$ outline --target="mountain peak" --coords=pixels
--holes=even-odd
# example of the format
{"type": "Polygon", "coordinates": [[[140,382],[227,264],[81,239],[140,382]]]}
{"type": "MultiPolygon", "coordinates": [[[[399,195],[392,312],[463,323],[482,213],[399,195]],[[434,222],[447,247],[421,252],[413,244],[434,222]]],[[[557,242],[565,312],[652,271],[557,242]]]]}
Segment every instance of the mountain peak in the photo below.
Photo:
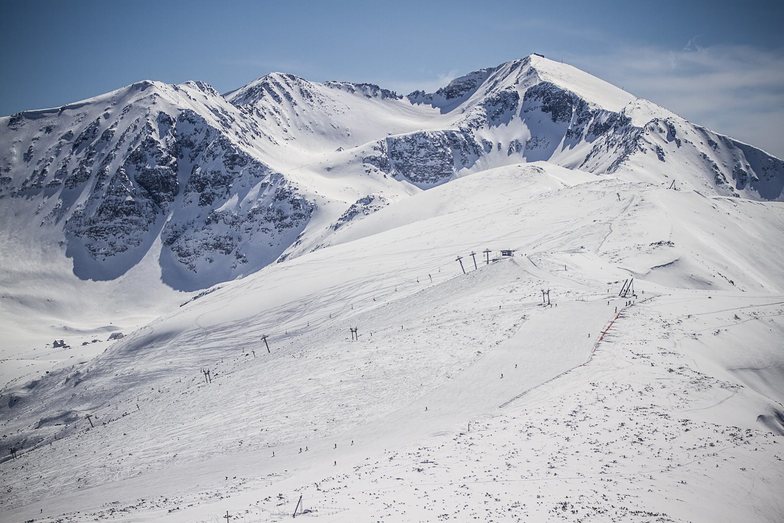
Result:
{"type": "Polygon", "coordinates": [[[177,88],[184,88],[195,89],[204,93],[211,96],[221,96],[219,92],[211,85],[205,82],[199,81],[190,80],[175,86],[177,88]]]}
{"type": "Polygon", "coordinates": [[[409,100],[418,104],[428,104],[440,109],[442,113],[448,113],[472,99],[483,98],[503,90],[516,89],[520,94],[532,86],[546,82],[577,95],[589,104],[619,113],[629,103],[636,100],[635,96],[615,86],[571,65],[547,58],[541,54],[533,53],[525,57],[505,62],[493,67],[476,70],[454,79],[448,84],[432,93],[416,91],[408,95],[409,100]]]}
{"type": "Polygon", "coordinates": [[[587,102],[618,113],[628,104],[635,101],[637,97],[612,84],[569,64],[549,59],[537,54],[532,54],[525,59],[530,67],[542,80],[553,84],[570,91],[582,98],[587,102]]]}
{"type": "Polygon", "coordinates": [[[233,91],[228,92],[224,96],[229,102],[237,106],[251,105],[266,97],[271,97],[274,101],[278,102],[283,98],[289,98],[286,93],[297,87],[310,84],[310,82],[304,79],[292,74],[280,72],[271,72],[233,91]]]}

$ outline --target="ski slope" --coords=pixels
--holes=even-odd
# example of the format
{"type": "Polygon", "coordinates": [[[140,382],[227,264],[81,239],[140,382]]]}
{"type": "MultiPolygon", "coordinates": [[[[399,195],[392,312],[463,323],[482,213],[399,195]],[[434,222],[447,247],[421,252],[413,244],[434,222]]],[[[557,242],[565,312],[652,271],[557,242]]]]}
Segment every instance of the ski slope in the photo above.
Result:
{"type": "Polygon", "coordinates": [[[784,356],[781,352],[784,305],[781,241],[752,241],[779,238],[784,227],[782,204],[716,197],[610,176],[600,177],[540,161],[483,171],[396,201],[335,231],[316,248],[172,307],[86,362],[37,374],[34,381],[4,389],[0,407],[4,449],[21,448],[17,458],[0,462],[0,511],[7,520],[219,521],[228,512],[232,521],[273,521],[291,518],[301,494],[306,516],[330,520],[420,520],[779,521],[784,513],[777,487],[784,476],[781,448],[784,356]],[[636,296],[618,297],[622,282],[634,276],[636,296]],[[550,290],[552,306],[543,306],[541,289],[550,290]],[[500,249],[515,249],[513,258],[498,257],[500,249]],[[358,327],[359,340],[351,341],[348,328],[358,327]],[[496,260],[485,262],[485,248],[496,260]],[[267,334],[271,352],[260,339],[267,334]]]}

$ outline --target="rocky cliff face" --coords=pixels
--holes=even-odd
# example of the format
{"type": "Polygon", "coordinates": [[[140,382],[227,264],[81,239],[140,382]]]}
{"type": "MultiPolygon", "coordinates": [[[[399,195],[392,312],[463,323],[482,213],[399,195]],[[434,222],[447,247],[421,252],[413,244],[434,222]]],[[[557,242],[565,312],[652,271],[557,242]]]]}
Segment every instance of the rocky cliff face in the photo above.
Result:
{"type": "Polygon", "coordinates": [[[205,85],[169,86],[145,82],[89,103],[46,112],[22,113],[6,120],[4,136],[11,144],[12,155],[4,159],[5,182],[0,189],[2,198],[40,199],[40,226],[63,228],[67,256],[73,259],[75,274],[83,278],[112,279],[124,273],[147,255],[156,239],[162,242],[161,262],[164,281],[178,289],[194,289],[255,271],[274,260],[302,231],[314,207],[282,176],[251,155],[231,133],[235,127],[236,110],[205,85]],[[13,154],[26,144],[24,155],[13,154]]]}

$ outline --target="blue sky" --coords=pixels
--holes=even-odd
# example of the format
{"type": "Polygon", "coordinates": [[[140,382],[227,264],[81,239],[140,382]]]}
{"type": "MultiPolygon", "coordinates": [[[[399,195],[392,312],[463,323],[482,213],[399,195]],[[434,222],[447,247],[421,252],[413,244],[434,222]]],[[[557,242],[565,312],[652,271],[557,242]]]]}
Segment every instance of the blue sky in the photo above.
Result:
{"type": "Polygon", "coordinates": [[[532,2],[497,0],[481,1],[274,1],[112,1],[0,0],[0,115],[35,108],[55,106],[92,96],[145,78],[176,82],[199,78],[226,92],[271,71],[291,72],[312,80],[371,81],[404,93],[420,88],[434,89],[458,75],[538,51],[581,68],[693,120],[784,157],[784,2],[586,1],[532,2]]]}

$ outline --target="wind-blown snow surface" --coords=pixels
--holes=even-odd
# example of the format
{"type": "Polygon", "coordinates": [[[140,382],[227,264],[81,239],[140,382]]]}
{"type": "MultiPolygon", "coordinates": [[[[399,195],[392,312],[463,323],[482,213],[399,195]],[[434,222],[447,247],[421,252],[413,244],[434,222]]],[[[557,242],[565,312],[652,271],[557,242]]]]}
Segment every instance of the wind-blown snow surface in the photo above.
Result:
{"type": "Polygon", "coordinates": [[[333,520],[781,521],[784,509],[779,493],[784,477],[784,352],[784,269],[781,265],[784,212],[781,203],[707,195],[691,189],[672,190],[615,174],[602,177],[540,161],[485,170],[383,206],[358,221],[350,220],[319,240],[320,249],[281,261],[178,306],[117,342],[94,359],[2,391],[3,455],[16,448],[18,457],[0,463],[4,520],[52,520],[217,521],[228,512],[233,522],[290,519],[301,494],[307,515],[333,520]],[[484,263],[485,250],[515,249],[515,257],[484,263]],[[620,285],[634,275],[636,297],[618,298],[620,285]],[[552,307],[542,307],[541,289],[550,289],[552,307]],[[349,327],[358,327],[359,341],[350,341],[349,327]],[[201,370],[211,370],[212,383],[206,383],[201,370]],[[267,334],[271,352],[259,339],[267,334]]]}

